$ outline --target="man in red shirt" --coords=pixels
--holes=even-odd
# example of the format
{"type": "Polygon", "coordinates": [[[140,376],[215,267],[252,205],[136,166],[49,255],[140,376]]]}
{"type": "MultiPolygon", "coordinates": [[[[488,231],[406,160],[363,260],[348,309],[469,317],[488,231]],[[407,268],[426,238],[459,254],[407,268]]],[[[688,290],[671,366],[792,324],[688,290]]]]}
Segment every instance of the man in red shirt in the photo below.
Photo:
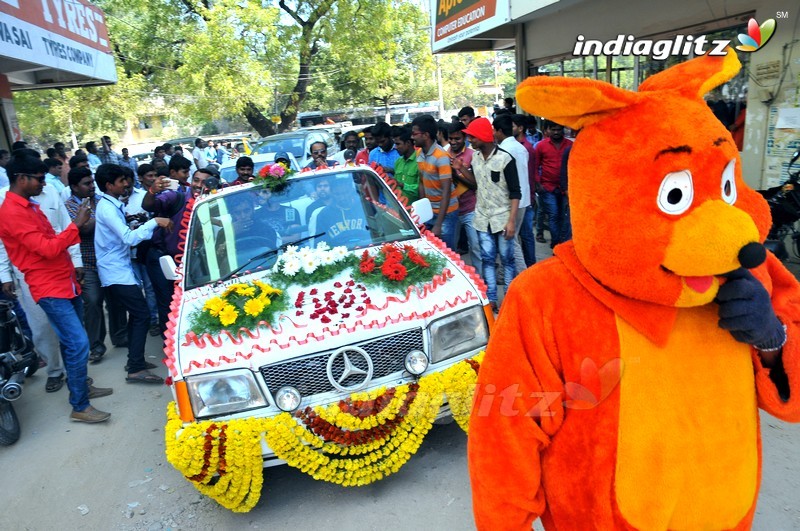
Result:
{"type": "Polygon", "coordinates": [[[366,147],[358,152],[354,162],[357,164],[369,164],[369,155],[372,150],[376,147],[376,144],[372,132],[372,127],[371,126],[362,130],[366,147]]]}
{"type": "MultiPolygon", "coordinates": [[[[561,242],[560,226],[563,213],[563,192],[560,188],[561,169],[564,152],[568,146],[572,144],[571,140],[564,138],[564,127],[549,120],[544,127],[550,133],[547,138],[536,144],[534,150],[535,158],[534,169],[537,179],[543,216],[547,216],[551,235],[551,248],[561,242]]],[[[541,234],[537,234],[537,241],[541,241],[541,234]]]]}
{"type": "Polygon", "coordinates": [[[38,205],[29,199],[42,193],[46,168],[40,159],[24,154],[14,157],[8,167],[10,188],[0,209],[0,219],[14,219],[13,223],[0,223],[0,235],[12,263],[23,272],[33,298],[46,314],[60,341],[70,394],[69,399],[73,409],[70,418],[75,421],[94,423],[106,421],[111,414],[94,409],[88,399],[110,395],[114,390],[91,387],[87,381],[87,368],[90,345],[82,322],[83,304],[79,279],[66,248],[80,242],[79,231],[89,220],[89,204],[82,204],[73,223],[57,235],[38,205]]]}

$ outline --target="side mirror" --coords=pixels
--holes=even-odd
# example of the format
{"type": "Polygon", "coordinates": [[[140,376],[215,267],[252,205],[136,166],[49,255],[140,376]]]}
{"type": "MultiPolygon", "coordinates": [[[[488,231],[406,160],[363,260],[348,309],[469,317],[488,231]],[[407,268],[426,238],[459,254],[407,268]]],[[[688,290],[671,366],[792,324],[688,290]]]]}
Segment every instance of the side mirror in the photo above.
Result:
{"type": "Polygon", "coordinates": [[[412,203],[411,207],[411,211],[412,215],[416,215],[419,219],[419,223],[423,224],[427,222],[433,218],[433,212],[431,203],[428,198],[422,198],[412,203]]]}
{"type": "Polygon", "coordinates": [[[177,266],[172,256],[168,255],[164,255],[159,258],[160,267],[162,272],[167,280],[174,281],[179,279],[179,275],[177,273],[177,266]]]}

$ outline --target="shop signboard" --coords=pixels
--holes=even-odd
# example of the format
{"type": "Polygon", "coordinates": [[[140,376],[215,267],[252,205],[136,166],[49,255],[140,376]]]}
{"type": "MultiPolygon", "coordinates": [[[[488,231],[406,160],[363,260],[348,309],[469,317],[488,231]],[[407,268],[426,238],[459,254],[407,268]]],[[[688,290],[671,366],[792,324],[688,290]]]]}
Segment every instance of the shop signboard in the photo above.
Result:
{"type": "Polygon", "coordinates": [[[0,57],[21,61],[86,77],[91,80],[98,80],[113,83],[117,78],[113,55],[109,45],[108,32],[102,10],[85,0],[0,0],[0,57]]]}
{"type": "Polygon", "coordinates": [[[470,37],[482,33],[506,23],[510,21],[510,0],[431,0],[432,49],[434,53],[470,37]]]}

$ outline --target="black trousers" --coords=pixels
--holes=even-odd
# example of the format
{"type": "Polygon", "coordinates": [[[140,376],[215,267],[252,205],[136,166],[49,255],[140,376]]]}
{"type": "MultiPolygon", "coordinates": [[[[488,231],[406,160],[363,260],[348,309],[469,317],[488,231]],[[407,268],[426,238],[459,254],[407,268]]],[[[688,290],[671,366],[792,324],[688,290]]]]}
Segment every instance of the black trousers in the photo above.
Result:
{"type": "Polygon", "coordinates": [[[128,373],[135,373],[146,369],[144,351],[149,328],[150,318],[148,307],[141,288],[137,285],[122,285],[116,284],[108,287],[111,295],[119,304],[127,310],[129,317],[127,325],[128,341],[128,373]]]}

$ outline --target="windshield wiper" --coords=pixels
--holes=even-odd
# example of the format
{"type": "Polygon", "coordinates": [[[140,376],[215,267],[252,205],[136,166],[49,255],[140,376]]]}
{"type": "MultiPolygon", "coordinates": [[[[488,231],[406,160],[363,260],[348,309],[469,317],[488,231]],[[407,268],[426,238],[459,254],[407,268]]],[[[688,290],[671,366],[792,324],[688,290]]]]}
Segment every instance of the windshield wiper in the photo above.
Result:
{"type": "Polygon", "coordinates": [[[265,251],[251,258],[239,267],[219,279],[217,282],[223,282],[231,278],[239,273],[255,262],[269,257],[275,254],[291,245],[297,245],[309,240],[325,235],[325,232],[314,235],[311,235],[292,242],[287,242],[276,248],[265,251]]]}

